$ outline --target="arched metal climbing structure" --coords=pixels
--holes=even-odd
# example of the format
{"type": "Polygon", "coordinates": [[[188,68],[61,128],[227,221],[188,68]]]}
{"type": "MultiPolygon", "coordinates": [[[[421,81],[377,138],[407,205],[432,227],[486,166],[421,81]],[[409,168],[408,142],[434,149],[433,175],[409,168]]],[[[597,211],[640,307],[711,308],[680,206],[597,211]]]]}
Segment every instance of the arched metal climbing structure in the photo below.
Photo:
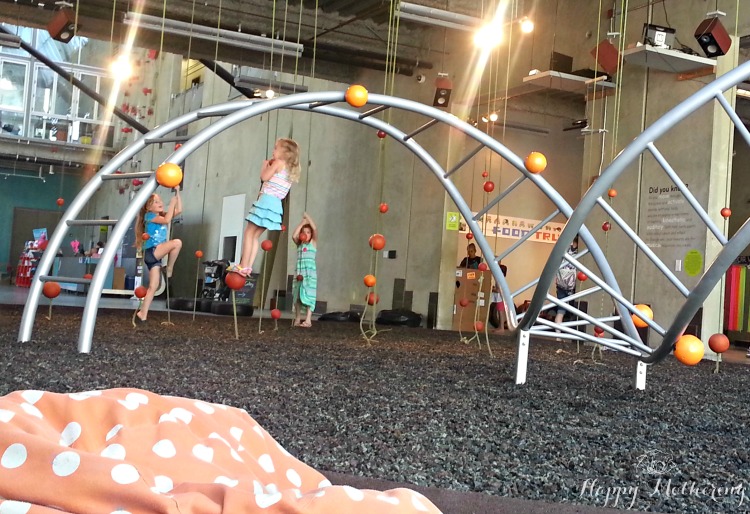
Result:
{"type": "Polygon", "coordinates": [[[632,142],[606,169],[574,210],[542,176],[527,171],[521,158],[490,136],[444,111],[405,99],[383,95],[369,94],[366,110],[355,109],[345,103],[345,92],[309,92],[267,100],[236,101],[199,109],[170,121],[146,134],[119,153],[92,178],[70,204],[49,242],[31,285],[19,332],[19,341],[30,341],[43,283],[51,280],[89,284],[78,341],[78,350],[85,353],[91,350],[98,305],[105,279],[118,247],[141,207],[157,186],[153,172],[114,174],[121,165],[152,144],[179,141],[184,143],[164,161],[179,164],[210,139],[241,122],[276,109],[287,109],[331,116],[363,124],[384,132],[413,152],[443,186],[468,224],[501,291],[509,324],[517,330],[519,345],[516,382],[525,382],[528,346],[531,335],[589,341],[634,356],[645,381],[645,364],[658,362],[668,354],[676,339],[737,255],[750,243],[750,226],[746,223],[729,242],[685,188],[681,190],[705,224],[723,246],[721,253],[692,290],[679,283],[663,263],[656,265],[687,299],[673,323],[666,329],[651,320],[646,322],[664,338],[660,347],[653,349],[641,340],[630,315],[637,312],[631,301],[624,297],[604,253],[584,223],[594,207],[601,206],[653,262],[659,261],[638,236],[601,197],[621,173],[646,150],[650,151],[672,179],[677,176],[652,143],[688,115],[712,100],[720,102],[743,137],[750,145],[750,134],[721,93],[750,77],[750,63],[746,63],[710,84],[674,108],[632,142]],[[494,254],[477,221],[494,206],[519,194],[518,187],[527,180],[531,182],[550,200],[549,214],[501,255],[494,254]],[[61,245],[68,226],[114,224],[109,243],[105,248],[92,279],[49,276],[53,258],[61,245]],[[474,215],[453,181],[453,176],[466,170],[468,163],[483,149],[496,154],[518,172],[518,178],[493,198],[482,211],[474,215]],[[510,289],[497,263],[529,243],[544,225],[561,214],[568,220],[539,278],[514,291],[510,289]],[[147,180],[118,220],[78,220],[77,215],[106,180],[142,178],[147,180]],[[477,145],[446,171],[419,143],[415,138],[439,122],[461,132],[477,145]],[[577,233],[587,249],[570,261],[593,281],[594,286],[561,300],[549,294],[557,270],[566,256],[565,251],[577,233]],[[574,307],[572,302],[598,292],[611,296],[616,315],[594,318],[574,307]],[[391,125],[374,116],[388,109],[398,109],[412,113],[422,124],[408,130],[391,125]],[[557,325],[539,317],[540,312],[553,307],[560,307],[576,315],[581,320],[557,325]],[[189,138],[173,136],[175,131],[204,118],[220,118],[189,138]],[[535,287],[530,307],[524,314],[516,314],[514,298],[535,287]],[[601,327],[610,336],[604,339],[576,330],[576,324],[601,327]],[[596,268],[584,266],[580,260],[588,254],[596,268]],[[620,319],[623,331],[613,329],[608,323],[620,319]]]}

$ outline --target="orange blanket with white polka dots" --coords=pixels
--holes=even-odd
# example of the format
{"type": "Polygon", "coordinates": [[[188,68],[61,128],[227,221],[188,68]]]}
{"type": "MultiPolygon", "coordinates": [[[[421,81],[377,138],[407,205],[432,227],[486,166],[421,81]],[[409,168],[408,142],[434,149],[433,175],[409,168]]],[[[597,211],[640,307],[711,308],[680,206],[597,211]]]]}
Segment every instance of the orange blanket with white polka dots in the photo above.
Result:
{"type": "Polygon", "coordinates": [[[395,489],[383,492],[332,485],[322,474],[293,457],[243,410],[189,399],[164,396],[137,389],[113,389],[71,394],[59,394],[31,390],[15,392],[0,398],[0,514],[71,513],[111,514],[164,513],[184,514],[253,513],[294,514],[381,513],[439,513],[438,509],[422,495],[407,489],[395,489]]]}

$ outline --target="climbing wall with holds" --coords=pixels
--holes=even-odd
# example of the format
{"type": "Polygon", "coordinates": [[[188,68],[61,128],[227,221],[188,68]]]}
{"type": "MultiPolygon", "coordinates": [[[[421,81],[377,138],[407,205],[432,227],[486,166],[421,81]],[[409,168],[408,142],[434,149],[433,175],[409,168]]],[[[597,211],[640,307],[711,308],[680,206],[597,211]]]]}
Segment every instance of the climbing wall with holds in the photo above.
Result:
{"type": "Polygon", "coordinates": [[[313,514],[332,514],[356,511],[363,514],[388,513],[440,513],[423,495],[406,489],[384,491],[359,490],[346,486],[332,486],[325,476],[293,457],[244,410],[185,398],[163,396],[131,388],[65,394],[36,391],[19,391],[0,398],[0,512],[56,512],[147,513],[172,511],[176,507],[183,514],[204,514],[220,512],[264,513],[303,512],[313,514]]]}

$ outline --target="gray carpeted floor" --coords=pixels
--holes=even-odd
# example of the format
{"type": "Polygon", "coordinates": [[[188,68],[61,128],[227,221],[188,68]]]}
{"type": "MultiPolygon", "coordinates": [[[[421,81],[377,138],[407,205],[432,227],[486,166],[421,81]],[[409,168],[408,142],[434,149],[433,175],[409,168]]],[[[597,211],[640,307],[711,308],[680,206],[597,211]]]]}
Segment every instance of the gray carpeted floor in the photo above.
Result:
{"type": "MultiPolygon", "coordinates": [[[[264,333],[259,335],[257,319],[241,319],[239,340],[235,340],[232,319],[171,313],[175,327],[160,325],[167,313],[153,313],[146,325],[133,329],[126,311],[100,311],[92,354],[75,352],[81,310],[56,307],[51,321],[44,318],[46,306],[41,308],[32,343],[16,343],[21,308],[0,306],[0,394],[20,389],[42,389],[60,392],[127,386],[243,407],[295,456],[324,472],[462,492],[478,492],[497,500],[495,512],[531,512],[507,502],[536,499],[560,505],[544,512],[588,512],[583,506],[629,508],[657,512],[750,512],[747,390],[750,367],[725,364],[717,375],[709,362],[690,369],[671,359],[649,369],[648,388],[644,393],[631,389],[633,359],[606,351],[602,364],[593,364],[589,350],[578,356],[571,344],[532,343],[527,386],[514,385],[515,346],[496,337],[492,341],[495,359],[489,358],[486,349],[460,343],[456,333],[402,328],[381,332],[372,348],[362,342],[357,323],[317,323],[310,329],[288,327],[288,320],[275,332],[271,320],[263,320],[264,333]]],[[[446,512],[475,512],[477,507],[455,497],[446,512]]]]}

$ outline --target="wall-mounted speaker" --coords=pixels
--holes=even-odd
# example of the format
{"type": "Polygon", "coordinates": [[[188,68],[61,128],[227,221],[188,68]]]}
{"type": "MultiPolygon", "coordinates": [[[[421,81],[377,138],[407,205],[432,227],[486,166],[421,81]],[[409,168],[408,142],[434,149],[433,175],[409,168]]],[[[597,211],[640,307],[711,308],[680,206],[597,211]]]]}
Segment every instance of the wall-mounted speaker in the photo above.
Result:
{"type": "Polygon", "coordinates": [[[433,101],[433,106],[447,109],[450,98],[453,85],[451,80],[445,76],[439,75],[435,82],[436,89],[433,101]]]}
{"type": "Polygon", "coordinates": [[[731,46],[731,38],[718,18],[709,18],[702,21],[695,32],[695,38],[708,58],[726,55],[731,46]]]}
{"type": "Polygon", "coordinates": [[[615,75],[618,70],[620,58],[618,49],[606,39],[604,39],[595,47],[591,50],[591,54],[597,61],[600,67],[609,75],[615,75]]]}
{"type": "Polygon", "coordinates": [[[61,8],[54,16],[47,26],[47,30],[52,38],[63,43],[68,43],[76,34],[78,28],[75,23],[75,12],[69,8],[61,8]]]}

